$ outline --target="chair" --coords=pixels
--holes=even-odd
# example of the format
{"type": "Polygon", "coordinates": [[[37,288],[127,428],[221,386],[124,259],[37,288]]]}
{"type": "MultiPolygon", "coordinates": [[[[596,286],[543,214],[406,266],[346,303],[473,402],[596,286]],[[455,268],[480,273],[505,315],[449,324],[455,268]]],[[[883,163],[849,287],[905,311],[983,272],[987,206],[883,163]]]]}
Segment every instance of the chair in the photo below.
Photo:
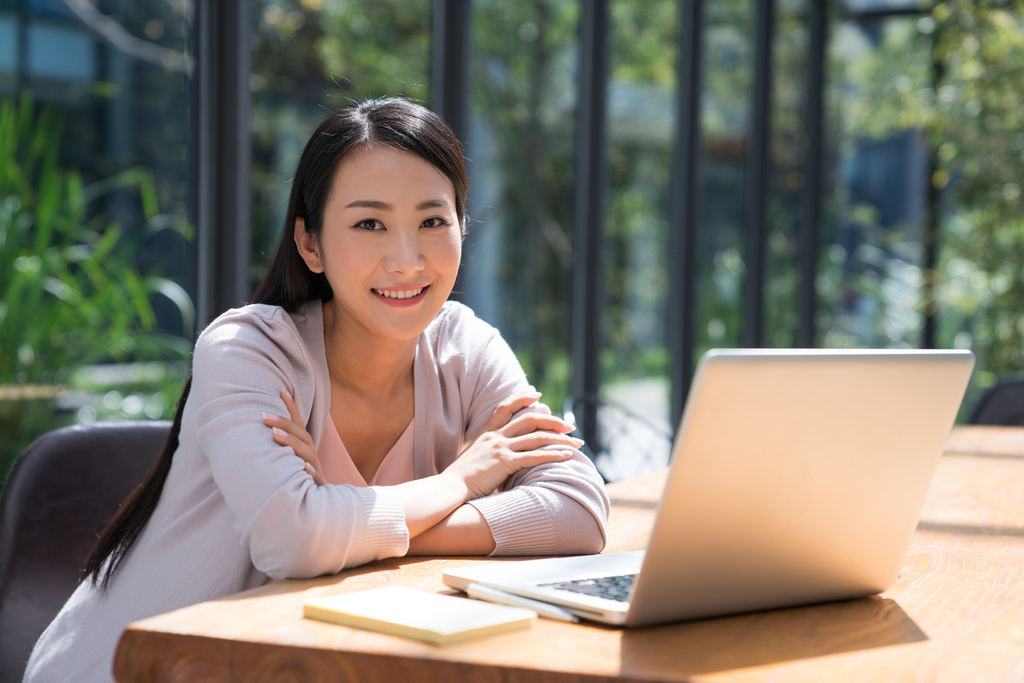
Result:
{"type": "Polygon", "coordinates": [[[1008,426],[1024,426],[1024,375],[1020,374],[1006,377],[998,384],[987,391],[979,402],[970,420],[970,424],[979,425],[1008,426]]]}
{"type": "Polygon", "coordinates": [[[144,477],[164,445],[169,432],[170,422],[104,422],[63,428],[45,434],[30,445],[16,461],[0,500],[0,683],[20,681],[34,643],[78,585],[84,560],[98,537],[123,500],[144,477]]]}
{"type": "Polygon", "coordinates": [[[576,428],[571,435],[582,438],[575,416],[586,414],[596,417],[598,437],[598,444],[588,443],[581,449],[593,462],[606,483],[636,476],[662,468],[668,464],[673,436],[669,428],[614,401],[590,395],[578,397],[569,396],[563,405],[563,418],[576,428]]]}

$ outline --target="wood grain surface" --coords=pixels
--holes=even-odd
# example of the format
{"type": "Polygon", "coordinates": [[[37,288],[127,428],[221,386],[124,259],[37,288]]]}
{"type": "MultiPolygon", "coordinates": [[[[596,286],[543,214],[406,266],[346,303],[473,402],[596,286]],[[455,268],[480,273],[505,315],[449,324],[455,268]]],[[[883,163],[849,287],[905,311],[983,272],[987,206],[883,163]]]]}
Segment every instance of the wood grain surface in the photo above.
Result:
{"type": "MultiPolygon", "coordinates": [[[[608,681],[1024,681],[1024,428],[957,428],[951,436],[898,583],[883,595],[849,601],[633,630],[539,619],[535,629],[444,647],[302,619],[304,599],[396,583],[436,592],[451,592],[440,582],[442,568],[456,564],[516,561],[463,558],[392,559],[313,580],[282,582],[138,622],[125,631],[115,656],[114,673],[120,683],[170,681],[448,681],[574,683],[608,681]]],[[[613,503],[608,552],[644,548],[665,476],[661,473],[608,486],[613,503]]]]}

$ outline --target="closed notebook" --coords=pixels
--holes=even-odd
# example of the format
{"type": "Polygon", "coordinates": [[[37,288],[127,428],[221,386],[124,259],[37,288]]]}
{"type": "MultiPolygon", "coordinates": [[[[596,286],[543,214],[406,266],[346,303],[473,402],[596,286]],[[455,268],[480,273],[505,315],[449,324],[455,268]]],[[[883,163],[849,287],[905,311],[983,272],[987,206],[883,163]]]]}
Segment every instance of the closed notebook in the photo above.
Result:
{"type": "Polygon", "coordinates": [[[311,619],[425,641],[436,645],[445,645],[470,639],[533,627],[537,614],[531,610],[426,592],[399,586],[391,586],[382,588],[310,600],[304,604],[304,616],[311,619]]]}

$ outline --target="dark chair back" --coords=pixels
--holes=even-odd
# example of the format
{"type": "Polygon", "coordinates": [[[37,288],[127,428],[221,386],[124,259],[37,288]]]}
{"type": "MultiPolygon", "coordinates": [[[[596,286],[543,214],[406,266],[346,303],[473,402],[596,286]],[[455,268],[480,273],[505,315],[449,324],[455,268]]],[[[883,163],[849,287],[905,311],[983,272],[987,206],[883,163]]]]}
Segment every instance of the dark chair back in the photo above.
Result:
{"type": "Polygon", "coordinates": [[[47,433],[31,444],[15,463],[0,500],[0,682],[20,681],[33,645],[79,584],[83,562],[109,520],[113,517],[122,501],[142,480],[160,452],[169,434],[170,422],[103,422],[63,428],[47,433]]]}
{"type": "Polygon", "coordinates": [[[1014,375],[1003,379],[1000,383],[988,390],[978,404],[970,421],[971,424],[980,425],[1007,426],[1024,426],[1024,375],[1014,375]]]}

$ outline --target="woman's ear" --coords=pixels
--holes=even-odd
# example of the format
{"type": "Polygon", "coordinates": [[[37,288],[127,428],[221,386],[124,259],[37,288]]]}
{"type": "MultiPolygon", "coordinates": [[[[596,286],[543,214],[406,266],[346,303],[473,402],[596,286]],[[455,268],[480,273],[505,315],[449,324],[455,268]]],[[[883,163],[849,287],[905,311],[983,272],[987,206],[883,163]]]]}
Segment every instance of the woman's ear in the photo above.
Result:
{"type": "Polygon", "coordinates": [[[316,240],[307,233],[305,226],[305,222],[302,217],[298,217],[295,222],[294,229],[294,239],[299,253],[309,269],[315,273],[323,273],[323,268],[316,240]]]}

